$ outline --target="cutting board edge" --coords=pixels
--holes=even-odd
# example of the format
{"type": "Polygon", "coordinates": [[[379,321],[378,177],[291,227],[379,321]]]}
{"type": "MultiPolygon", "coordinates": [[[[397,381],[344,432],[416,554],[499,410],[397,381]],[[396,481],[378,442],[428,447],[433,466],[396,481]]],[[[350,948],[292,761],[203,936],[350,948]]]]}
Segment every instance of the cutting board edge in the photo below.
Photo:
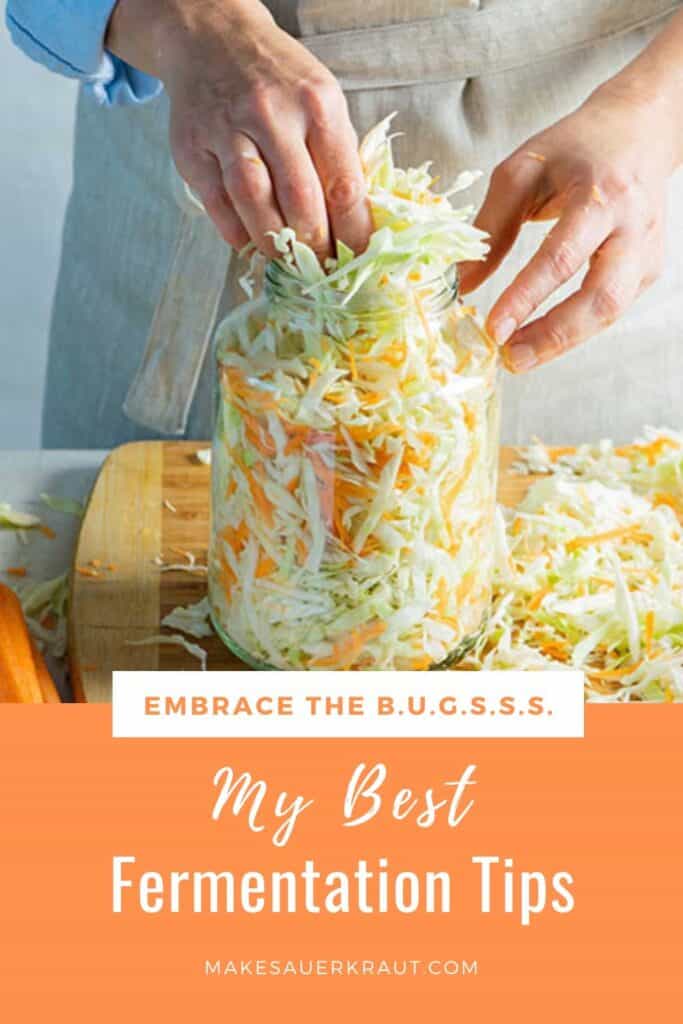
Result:
{"type": "MultiPolygon", "coordinates": [[[[137,451],[148,453],[152,448],[158,456],[160,488],[163,471],[163,450],[168,441],[160,440],[135,441],[127,442],[111,450],[104,460],[92,489],[87,499],[70,569],[69,596],[69,604],[70,612],[67,632],[68,640],[68,663],[74,699],[78,703],[96,702],[88,698],[86,691],[88,685],[83,677],[83,661],[76,625],[76,613],[79,606],[79,589],[80,579],[76,569],[87,560],[82,551],[85,529],[90,511],[99,498],[99,491],[105,487],[112,467],[115,463],[125,461],[127,456],[131,456],[137,451]]],[[[108,686],[111,701],[111,680],[108,686]]],[[[103,703],[108,700],[104,696],[103,703]]]]}

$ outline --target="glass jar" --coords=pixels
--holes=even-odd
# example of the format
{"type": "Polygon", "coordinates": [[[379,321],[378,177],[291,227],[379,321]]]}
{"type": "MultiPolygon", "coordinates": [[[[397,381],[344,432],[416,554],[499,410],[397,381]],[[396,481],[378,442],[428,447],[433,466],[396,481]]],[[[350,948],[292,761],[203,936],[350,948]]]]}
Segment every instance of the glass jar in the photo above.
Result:
{"type": "Polygon", "coordinates": [[[308,293],[285,263],[269,263],[262,297],[237,309],[218,327],[216,348],[218,392],[212,463],[212,535],[209,559],[209,591],[214,627],[225,643],[247,664],[262,669],[414,670],[448,666],[465,655],[484,624],[491,598],[499,414],[497,349],[470,311],[457,300],[457,271],[433,281],[410,280],[401,296],[365,302],[362,292],[322,305],[308,293]]]}

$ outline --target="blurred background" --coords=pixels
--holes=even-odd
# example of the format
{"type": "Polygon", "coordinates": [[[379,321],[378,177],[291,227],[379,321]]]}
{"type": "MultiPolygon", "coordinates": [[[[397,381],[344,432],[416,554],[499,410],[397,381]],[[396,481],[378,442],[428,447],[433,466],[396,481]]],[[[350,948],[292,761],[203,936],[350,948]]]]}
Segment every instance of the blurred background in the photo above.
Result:
{"type": "Polygon", "coordinates": [[[0,162],[0,428],[0,449],[27,449],[40,447],[40,421],[50,317],[59,260],[64,213],[71,184],[73,143],[77,83],[52,74],[25,58],[12,44],[2,18],[0,26],[0,59],[5,87],[0,90],[0,120],[3,141],[0,162]]]}

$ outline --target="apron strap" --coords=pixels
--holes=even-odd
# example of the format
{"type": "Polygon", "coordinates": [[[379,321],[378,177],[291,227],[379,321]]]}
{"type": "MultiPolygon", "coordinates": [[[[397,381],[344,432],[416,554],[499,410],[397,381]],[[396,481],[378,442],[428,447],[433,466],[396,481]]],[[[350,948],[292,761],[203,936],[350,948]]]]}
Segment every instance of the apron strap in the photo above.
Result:
{"type": "Polygon", "coordinates": [[[648,25],[666,17],[681,7],[681,0],[518,0],[490,0],[481,8],[457,10],[442,17],[418,20],[372,28],[302,36],[301,40],[336,76],[346,92],[463,80],[502,72],[566,54],[648,25]]]}

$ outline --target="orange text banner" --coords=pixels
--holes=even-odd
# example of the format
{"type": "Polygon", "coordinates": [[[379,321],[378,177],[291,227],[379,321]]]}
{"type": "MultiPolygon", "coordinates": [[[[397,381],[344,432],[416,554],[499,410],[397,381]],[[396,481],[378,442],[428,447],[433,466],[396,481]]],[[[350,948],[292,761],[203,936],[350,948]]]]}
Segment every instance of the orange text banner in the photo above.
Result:
{"type": "MultiPolygon", "coordinates": [[[[511,1021],[564,1020],[566,1012],[583,1010],[584,1019],[630,1021],[673,1006],[683,993],[680,924],[683,913],[683,706],[588,706],[583,740],[114,740],[111,735],[111,710],[108,706],[0,707],[0,987],[4,1019],[14,1022],[109,1020],[124,1012],[127,1020],[203,1021],[331,1020],[351,1000],[360,1020],[375,1020],[378,1006],[387,1020],[409,1020],[421,1009],[449,1007],[433,1019],[493,1020],[494,1011],[511,1021]],[[300,887],[296,912],[267,906],[272,873],[299,874],[309,861],[322,877],[333,871],[352,879],[361,861],[377,877],[386,865],[385,910],[378,887],[371,889],[374,910],[359,908],[355,889],[348,910],[308,909],[300,887]],[[422,883],[430,872],[450,876],[450,909],[436,908],[399,909],[394,903],[396,875],[414,875],[422,883]],[[204,889],[202,906],[193,905],[194,873],[229,873],[246,881],[247,904],[226,912],[222,887],[214,910],[204,889]],[[230,772],[265,784],[258,813],[249,821],[249,801],[235,813],[234,794],[220,788],[230,772]],[[491,858],[488,901],[482,891],[482,858],[491,858]],[[115,912],[114,858],[119,861],[119,913],[115,912]],[[356,803],[348,792],[356,777],[356,803]]],[[[401,891],[407,905],[415,894],[407,882],[401,891]]]]}

